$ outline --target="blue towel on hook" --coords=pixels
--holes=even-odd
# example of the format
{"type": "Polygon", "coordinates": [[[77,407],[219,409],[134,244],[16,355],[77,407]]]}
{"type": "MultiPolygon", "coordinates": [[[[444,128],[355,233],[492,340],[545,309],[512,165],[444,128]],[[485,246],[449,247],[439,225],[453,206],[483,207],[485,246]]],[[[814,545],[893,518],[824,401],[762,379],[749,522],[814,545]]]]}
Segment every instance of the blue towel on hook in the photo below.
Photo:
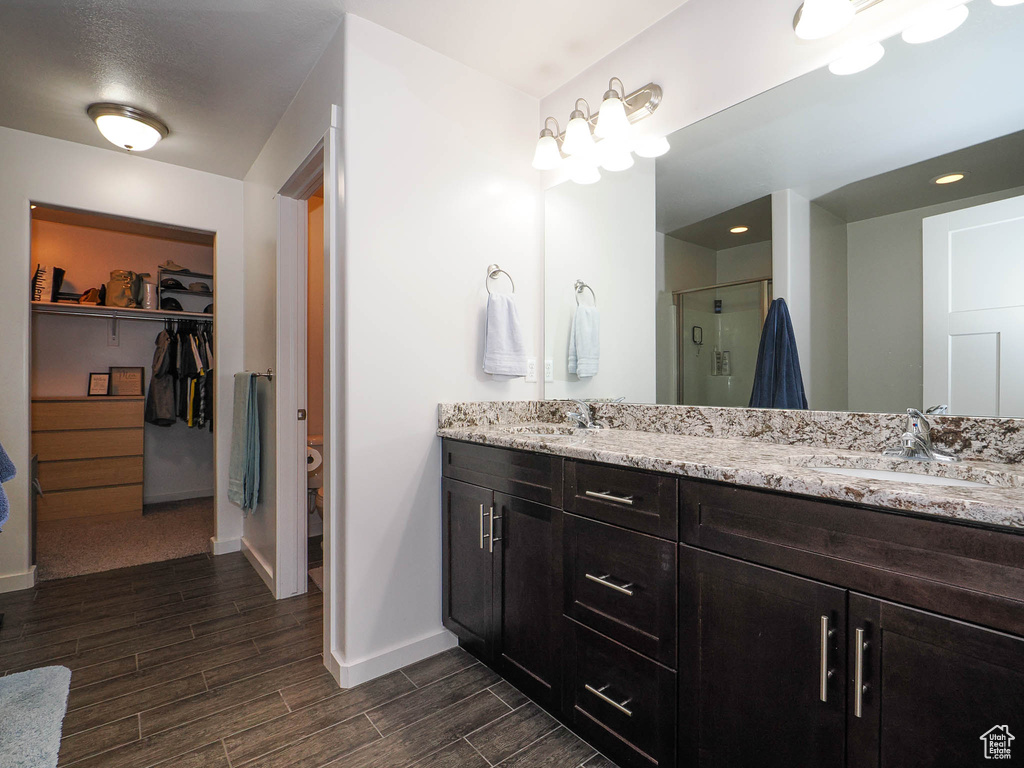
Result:
{"type": "Polygon", "coordinates": [[[260,430],[257,394],[257,376],[252,373],[237,373],[234,377],[234,397],[228,485],[228,499],[247,513],[255,508],[259,496],[260,474],[260,430]]]}
{"type": "Polygon", "coordinates": [[[773,301],[768,311],[761,336],[754,381],[750,404],[751,408],[808,409],[791,318],[785,300],[780,298],[773,301]]]}
{"type": "Polygon", "coordinates": [[[0,529],[4,525],[9,517],[9,501],[3,488],[2,484],[14,478],[16,474],[16,468],[1,444],[0,447],[0,529]]]}

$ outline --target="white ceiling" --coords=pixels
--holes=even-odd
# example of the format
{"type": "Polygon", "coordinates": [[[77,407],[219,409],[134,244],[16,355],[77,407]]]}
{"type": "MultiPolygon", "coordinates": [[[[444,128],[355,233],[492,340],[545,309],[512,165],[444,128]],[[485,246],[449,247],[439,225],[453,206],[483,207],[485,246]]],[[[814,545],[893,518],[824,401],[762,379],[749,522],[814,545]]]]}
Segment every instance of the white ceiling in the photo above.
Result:
{"type": "Polygon", "coordinates": [[[529,94],[542,97],[685,2],[681,0],[563,0],[557,4],[537,0],[311,0],[0,0],[0,125],[118,151],[100,136],[84,113],[88,103],[115,100],[149,110],[169,124],[171,135],[145,156],[240,179],[244,175],[337,28],[343,13],[350,12],[393,30],[529,94]]]}
{"type": "Polygon", "coordinates": [[[982,151],[945,159],[978,166],[952,169],[974,171],[974,179],[944,192],[928,182],[945,163],[923,162],[1024,129],[1024,100],[1018,97],[1024,64],[1024,6],[997,7],[987,2],[971,2],[971,15],[963,27],[944,39],[913,47],[896,38],[885,42],[887,53],[878,65],[858,75],[838,78],[822,68],[669,135],[672,150],[656,162],[658,232],[672,232],[781,189],[792,189],[812,200],[862,180],[912,165],[905,173],[885,176],[884,183],[899,183],[900,189],[882,199],[872,185],[860,185],[828,198],[845,215],[857,216],[902,206],[906,209],[941,201],[941,195],[957,195],[969,187],[1004,183],[1024,185],[1024,169],[1016,142],[996,142],[982,151]],[[986,158],[994,150],[1002,154],[1003,166],[986,158]]]}

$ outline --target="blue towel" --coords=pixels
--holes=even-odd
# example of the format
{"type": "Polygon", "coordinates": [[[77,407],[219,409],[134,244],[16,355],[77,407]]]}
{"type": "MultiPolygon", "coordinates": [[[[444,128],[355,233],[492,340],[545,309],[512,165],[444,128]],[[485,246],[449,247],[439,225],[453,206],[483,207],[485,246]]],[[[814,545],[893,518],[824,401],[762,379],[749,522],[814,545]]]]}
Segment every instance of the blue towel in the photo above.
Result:
{"type": "Polygon", "coordinates": [[[0,529],[5,524],[9,516],[9,501],[3,489],[2,484],[14,478],[16,474],[16,468],[1,444],[0,447],[0,529]]]}
{"type": "Polygon", "coordinates": [[[234,393],[231,446],[229,466],[228,489],[228,499],[247,512],[255,508],[258,500],[260,480],[260,430],[256,387],[257,377],[252,373],[237,373],[234,378],[234,393]]]}
{"type": "Polygon", "coordinates": [[[773,301],[768,311],[761,337],[750,407],[755,408],[808,409],[791,318],[785,301],[780,298],[773,301]]]}

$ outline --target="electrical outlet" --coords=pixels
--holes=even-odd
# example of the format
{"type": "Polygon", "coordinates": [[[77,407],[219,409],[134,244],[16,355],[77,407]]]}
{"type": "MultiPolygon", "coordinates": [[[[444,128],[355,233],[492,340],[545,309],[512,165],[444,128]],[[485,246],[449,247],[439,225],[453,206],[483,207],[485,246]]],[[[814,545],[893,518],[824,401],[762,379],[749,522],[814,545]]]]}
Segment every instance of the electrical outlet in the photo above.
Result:
{"type": "Polygon", "coordinates": [[[525,379],[527,383],[533,383],[537,382],[537,359],[532,357],[527,359],[527,370],[525,379]]]}
{"type": "Polygon", "coordinates": [[[119,347],[119,331],[118,320],[115,318],[109,318],[108,321],[107,345],[113,347],[119,347]]]}
{"type": "Polygon", "coordinates": [[[545,382],[554,382],[553,367],[553,361],[550,359],[545,359],[544,364],[544,378],[545,382]]]}

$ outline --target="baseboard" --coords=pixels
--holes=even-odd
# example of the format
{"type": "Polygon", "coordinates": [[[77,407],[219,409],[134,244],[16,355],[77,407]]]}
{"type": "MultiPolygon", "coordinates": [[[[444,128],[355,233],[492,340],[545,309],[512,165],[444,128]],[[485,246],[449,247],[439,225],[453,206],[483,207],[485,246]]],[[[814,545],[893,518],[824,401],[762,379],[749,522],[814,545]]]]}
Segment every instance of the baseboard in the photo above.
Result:
{"type": "Polygon", "coordinates": [[[274,580],[274,569],[256,550],[251,547],[245,537],[240,538],[240,548],[246,558],[253,567],[269,589],[276,594],[274,580]]]}
{"type": "Polygon", "coordinates": [[[215,488],[199,489],[179,491],[167,493],[144,496],[143,501],[143,505],[193,499],[202,498],[208,498],[212,499],[215,495],[215,488]]]}
{"type": "Polygon", "coordinates": [[[0,576],[0,593],[22,590],[34,587],[36,582],[36,566],[32,565],[28,571],[20,573],[10,574],[0,576]]]}
{"type": "Polygon", "coordinates": [[[215,536],[210,538],[212,555],[221,555],[241,551],[241,538],[229,539],[217,539],[215,536]]]}
{"type": "Polygon", "coordinates": [[[449,649],[457,645],[457,638],[446,630],[442,629],[437,632],[409,643],[354,662],[346,663],[333,650],[328,659],[326,666],[342,688],[349,688],[379,677],[449,649]]]}

